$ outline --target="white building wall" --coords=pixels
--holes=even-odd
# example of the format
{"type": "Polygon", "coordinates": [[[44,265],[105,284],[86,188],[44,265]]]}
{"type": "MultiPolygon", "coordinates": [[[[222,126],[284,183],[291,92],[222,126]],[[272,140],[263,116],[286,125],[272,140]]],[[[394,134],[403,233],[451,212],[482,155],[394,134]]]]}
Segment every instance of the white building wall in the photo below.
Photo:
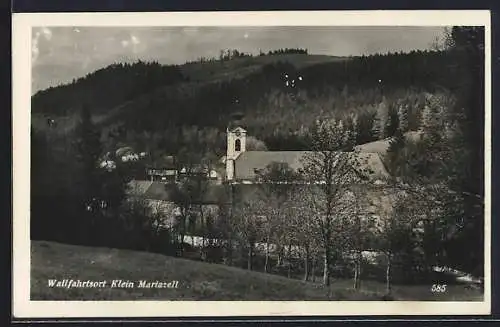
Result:
{"type": "Polygon", "coordinates": [[[238,157],[242,153],[246,151],[246,131],[242,128],[239,127],[232,130],[231,131],[227,130],[227,140],[226,163],[226,180],[233,180],[235,177],[235,166],[234,162],[238,157]],[[239,140],[240,146],[239,150],[237,152],[236,145],[239,140]]]}

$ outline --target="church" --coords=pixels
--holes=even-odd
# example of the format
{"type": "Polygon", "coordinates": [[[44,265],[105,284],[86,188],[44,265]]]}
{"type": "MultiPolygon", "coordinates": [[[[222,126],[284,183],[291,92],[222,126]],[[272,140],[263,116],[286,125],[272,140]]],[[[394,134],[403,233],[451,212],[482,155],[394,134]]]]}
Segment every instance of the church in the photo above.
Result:
{"type": "MultiPolygon", "coordinates": [[[[217,178],[210,181],[208,189],[199,203],[205,212],[205,216],[215,215],[221,203],[231,204],[234,200],[234,196],[243,201],[251,202],[259,197],[259,189],[256,184],[259,172],[272,163],[285,163],[292,169],[296,171],[303,168],[303,157],[313,152],[309,151],[255,151],[247,150],[247,132],[241,125],[227,129],[227,144],[226,155],[222,159],[223,165],[217,173],[217,178]],[[230,189],[236,193],[231,193],[225,185],[237,186],[230,189]]],[[[160,210],[170,219],[175,216],[176,207],[173,200],[174,183],[167,183],[162,180],[152,180],[134,181],[130,183],[129,197],[146,200],[152,212],[160,210]]],[[[362,187],[364,194],[373,199],[376,194],[377,185],[389,176],[382,159],[385,147],[377,147],[381,141],[375,141],[379,143],[363,145],[359,147],[354,155],[363,159],[361,169],[370,171],[369,183],[376,187],[362,187]],[[382,149],[379,153],[376,149],[382,149]]]]}
{"type": "MultiPolygon", "coordinates": [[[[225,180],[230,183],[241,184],[251,184],[255,182],[259,172],[264,169],[270,164],[274,162],[288,164],[289,167],[296,171],[303,168],[303,158],[312,152],[310,151],[247,151],[246,147],[247,131],[240,126],[235,126],[227,129],[227,148],[226,155],[222,160],[225,164],[225,180]]],[[[381,181],[389,176],[382,159],[382,153],[374,152],[373,147],[367,146],[359,146],[355,155],[360,158],[363,166],[362,168],[370,171],[372,181],[381,181]]]]}

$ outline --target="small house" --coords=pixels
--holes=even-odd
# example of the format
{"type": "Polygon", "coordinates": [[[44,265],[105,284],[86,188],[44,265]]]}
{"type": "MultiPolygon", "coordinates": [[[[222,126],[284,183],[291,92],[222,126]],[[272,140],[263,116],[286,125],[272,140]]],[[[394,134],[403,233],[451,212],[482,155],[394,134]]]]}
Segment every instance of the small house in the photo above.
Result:
{"type": "Polygon", "coordinates": [[[154,161],[146,166],[146,176],[147,180],[154,182],[173,183],[177,180],[177,169],[175,164],[175,160],[173,156],[163,156],[158,159],[154,161]]]}

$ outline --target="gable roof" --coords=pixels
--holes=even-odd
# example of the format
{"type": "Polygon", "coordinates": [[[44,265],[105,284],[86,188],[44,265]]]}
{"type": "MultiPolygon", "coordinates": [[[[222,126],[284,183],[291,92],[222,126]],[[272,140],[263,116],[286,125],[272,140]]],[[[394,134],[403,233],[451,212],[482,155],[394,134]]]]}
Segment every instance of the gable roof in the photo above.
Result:
{"type": "Polygon", "coordinates": [[[131,195],[139,196],[145,193],[149,187],[150,187],[153,182],[152,181],[142,180],[133,180],[128,183],[128,194],[131,195]]]}
{"type": "MultiPolygon", "coordinates": [[[[129,188],[128,195],[134,197],[140,197],[144,199],[173,202],[174,194],[176,188],[176,184],[167,184],[159,182],[155,182],[138,180],[132,180],[129,184],[129,188]]],[[[223,186],[209,183],[206,191],[203,195],[203,199],[201,202],[204,204],[216,204],[223,198],[224,192],[223,186]]]]}
{"type": "Polygon", "coordinates": [[[172,192],[174,191],[174,187],[170,184],[166,184],[158,182],[153,182],[147,190],[143,193],[144,198],[152,200],[170,201],[172,196],[172,192]]]}
{"type": "Polygon", "coordinates": [[[242,120],[240,119],[235,119],[237,120],[232,120],[228,122],[226,131],[230,132],[238,128],[239,128],[246,132],[246,130],[244,124],[242,124],[242,120]]]}
{"type": "MultiPolygon", "coordinates": [[[[304,163],[303,159],[307,156],[316,153],[311,151],[247,151],[240,154],[240,155],[235,161],[235,178],[238,180],[254,180],[257,176],[258,171],[266,168],[271,162],[287,163],[291,169],[297,170],[304,167],[304,163]]],[[[360,169],[365,169],[371,172],[372,177],[377,178],[383,178],[388,177],[388,173],[378,153],[364,153],[340,152],[340,155],[355,155],[361,165],[360,169]]]]}
{"type": "Polygon", "coordinates": [[[147,165],[148,168],[165,169],[174,169],[176,168],[175,164],[175,160],[173,156],[161,156],[161,157],[157,159],[152,163],[147,165]]]}
{"type": "MultiPolygon", "coordinates": [[[[267,192],[275,190],[274,188],[284,187],[284,191],[288,188],[289,195],[286,196],[289,202],[288,206],[296,200],[306,199],[311,196],[324,196],[323,190],[321,185],[314,184],[286,185],[274,185],[272,190],[267,190],[260,184],[236,184],[234,187],[234,202],[251,204],[269,200],[267,192]]],[[[367,186],[350,186],[343,191],[341,196],[344,201],[348,199],[343,197],[347,194],[347,190],[354,191],[357,196],[357,200],[358,204],[363,206],[365,213],[380,214],[380,210],[390,211],[392,207],[390,206],[395,203],[396,199],[392,191],[383,186],[373,185],[367,186]]]]}
{"type": "Polygon", "coordinates": [[[120,157],[129,154],[133,154],[134,152],[133,148],[128,146],[124,146],[117,149],[115,153],[117,157],[120,157]]]}
{"type": "Polygon", "coordinates": [[[228,127],[228,132],[238,132],[238,131],[242,133],[246,133],[247,131],[243,128],[240,126],[236,126],[238,127],[228,127]]]}
{"type": "Polygon", "coordinates": [[[241,153],[235,161],[235,175],[237,179],[255,179],[257,170],[265,169],[267,165],[273,162],[287,163],[292,169],[297,170],[303,166],[299,159],[308,153],[312,153],[309,151],[247,151],[242,153],[241,153]]]}
{"type": "Polygon", "coordinates": [[[389,148],[391,139],[386,139],[382,140],[379,140],[359,145],[354,147],[355,150],[366,153],[376,153],[383,154],[387,153],[387,152],[389,148]]]}
{"type": "MultiPolygon", "coordinates": [[[[373,153],[386,154],[388,150],[393,137],[391,137],[384,139],[371,142],[355,146],[354,149],[361,152],[369,153],[373,153]]],[[[409,131],[404,134],[406,141],[419,141],[422,137],[423,134],[422,131],[409,131]]]]}

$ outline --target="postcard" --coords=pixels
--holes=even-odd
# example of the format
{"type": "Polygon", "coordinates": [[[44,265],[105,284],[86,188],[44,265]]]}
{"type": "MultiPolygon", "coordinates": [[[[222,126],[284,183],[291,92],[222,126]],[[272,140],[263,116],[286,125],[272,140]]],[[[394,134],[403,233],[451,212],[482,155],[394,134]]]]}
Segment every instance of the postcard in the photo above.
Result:
{"type": "Polygon", "coordinates": [[[124,317],[135,318],[154,317],[456,315],[489,314],[491,309],[490,227],[491,221],[491,32],[489,11],[327,11],[103,13],[13,13],[13,315],[17,318],[124,317]]]}

